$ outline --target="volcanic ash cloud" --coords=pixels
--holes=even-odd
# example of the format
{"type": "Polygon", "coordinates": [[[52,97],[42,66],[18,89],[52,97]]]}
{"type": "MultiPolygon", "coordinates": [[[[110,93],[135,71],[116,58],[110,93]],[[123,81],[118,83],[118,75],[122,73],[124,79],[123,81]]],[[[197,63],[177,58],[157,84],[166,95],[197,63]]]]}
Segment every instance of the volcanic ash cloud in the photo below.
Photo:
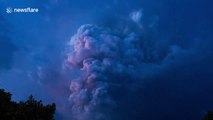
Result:
{"type": "Polygon", "coordinates": [[[135,78],[136,69],[138,64],[143,60],[143,55],[141,47],[141,42],[138,36],[134,33],[124,34],[112,31],[113,30],[103,28],[93,25],[84,25],[79,28],[77,32],[72,38],[70,42],[69,47],[68,57],[66,61],[66,66],[71,70],[79,70],[80,72],[79,76],[71,80],[70,88],[71,92],[69,99],[70,104],[73,116],[77,116],[77,119],[91,119],[95,120],[110,119],[109,117],[111,113],[116,107],[117,100],[113,96],[119,88],[123,87],[131,80],[135,78]]]}

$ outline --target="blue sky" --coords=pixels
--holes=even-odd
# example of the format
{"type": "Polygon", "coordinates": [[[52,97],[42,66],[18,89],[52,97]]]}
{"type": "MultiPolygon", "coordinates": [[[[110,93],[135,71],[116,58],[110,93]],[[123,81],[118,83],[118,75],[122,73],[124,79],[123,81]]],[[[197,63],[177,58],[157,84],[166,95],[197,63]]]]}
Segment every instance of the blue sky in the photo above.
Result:
{"type": "MultiPolygon", "coordinates": [[[[0,0],[0,88],[5,89],[13,94],[13,99],[17,101],[24,100],[32,93],[37,99],[42,99],[45,103],[56,102],[60,110],[63,111],[63,106],[67,104],[67,100],[71,92],[69,88],[72,76],[79,71],[73,70],[62,72],[64,60],[66,60],[68,43],[79,27],[85,24],[92,24],[115,31],[123,32],[127,28],[127,32],[136,34],[142,42],[138,52],[143,53],[144,57],[138,64],[136,71],[130,74],[136,77],[131,77],[132,81],[130,87],[123,87],[122,90],[116,90],[109,94],[116,100],[117,108],[116,115],[112,115],[112,119],[121,120],[139,119],[148,120],[154,120],[158,119],[163,120],[169,119],[178,120],[198,120],[209,110],[213,110],[212,96],[213,88],[213,48],[212,35],[213,27],[212,0],[207,0],[203,1],[197,0],[148,0],[150,1],[142,0],[127,0],[123,1],[119,0],[105,0],[101,1],[95,0],[48,0],[44,1],[38,0],[0,0]],[[39,13],[17,13],[7,14],[4,10],[8,7],[31,7],[39,8],[39,13]],[[141,14],[134,22],[131,17],[133,13],[141,14]]],[[[124,59],[124,61],[133,58],[124,58],[123,56],[115,59],[116,60],[124,59]]],[[[106,76],[113,79],[114,76],[107,75],[106,76]]],[[[59,112],[62,117],[67,115],[59,112]]],[[[117,35],[122,38],[125,34],[117,35]]],[[[125,83],[117,83],[122,85],[125,83]]]]}

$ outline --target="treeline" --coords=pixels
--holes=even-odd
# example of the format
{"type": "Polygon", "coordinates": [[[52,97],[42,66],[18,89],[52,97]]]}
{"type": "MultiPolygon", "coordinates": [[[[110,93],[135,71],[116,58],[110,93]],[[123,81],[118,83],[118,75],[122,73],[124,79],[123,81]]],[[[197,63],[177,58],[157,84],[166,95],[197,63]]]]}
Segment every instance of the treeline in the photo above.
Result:
{"type": "Polygon", "coordinates": [[[0,90],[0,120],[54,120],[54,115],[56,107],[56,106],[54,103],[50,105],[43,105],[42,101],[41,100],[39,101],[35,100],[32,95],[29,97],[27,101],[22,101],[18,103],[11,100],[11,94],[1,89],[0,90]]]}
{"type": "MultiPolygon", "coordinates": [[[[22,101],[18,103],[11,100],[11,94],[7,92],[6,92],[2,89],[0,89],[0,120],[54,120],[54,116],[56,108],[56,106],[54,103],[50,105],[43,105],[42,101],[41,100],[39,101],[35,100],[32,95],[29,97],[27,101],[22,101]]],[[[213,112],[211,111],[209,111],[203,118],[202,120],[213,120],[213,112]]]]}
{"type": "Polygon", "coordinates": [[[213,112],[211,111],[209,111],[207,115],[202,119],[204,120],[213,120],[213,112]]]}

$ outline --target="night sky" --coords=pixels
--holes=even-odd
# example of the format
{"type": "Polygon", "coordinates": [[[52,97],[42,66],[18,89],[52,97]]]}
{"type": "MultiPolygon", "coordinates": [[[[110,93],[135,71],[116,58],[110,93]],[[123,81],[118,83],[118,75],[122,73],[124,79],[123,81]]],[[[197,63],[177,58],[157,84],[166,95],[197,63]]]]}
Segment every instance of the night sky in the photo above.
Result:
{"type": "Polygon", "coordinates": [[[4,0],[0,0],[0,87],[13,94],[12,99],[15,101],[26,100],[30,94],[42,100],[45,104],[55,102],[57,106],[56,115],[56,120],[201,120],[208,110],[213,110],[213,17],[213,0],[207,0],[101,0],[4,0]],[[7,7],[16,8],[25,8],[30,7],[39,9],[39,13],[6,13],[7,7]]]}

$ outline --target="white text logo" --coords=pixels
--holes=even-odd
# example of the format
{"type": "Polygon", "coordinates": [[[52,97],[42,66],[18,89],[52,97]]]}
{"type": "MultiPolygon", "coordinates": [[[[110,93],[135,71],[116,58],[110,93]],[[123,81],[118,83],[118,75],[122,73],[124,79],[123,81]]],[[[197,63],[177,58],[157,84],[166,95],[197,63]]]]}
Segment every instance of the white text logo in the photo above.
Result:
{"type": "Polygon", "coordinates": [[[39,9],[37,8],[29,8],[31,7],[24,8],[15,8],[7,7],[6,9],[6,13],[10,14],[11,13],[38,13],[39,11],[39,9]]]}

